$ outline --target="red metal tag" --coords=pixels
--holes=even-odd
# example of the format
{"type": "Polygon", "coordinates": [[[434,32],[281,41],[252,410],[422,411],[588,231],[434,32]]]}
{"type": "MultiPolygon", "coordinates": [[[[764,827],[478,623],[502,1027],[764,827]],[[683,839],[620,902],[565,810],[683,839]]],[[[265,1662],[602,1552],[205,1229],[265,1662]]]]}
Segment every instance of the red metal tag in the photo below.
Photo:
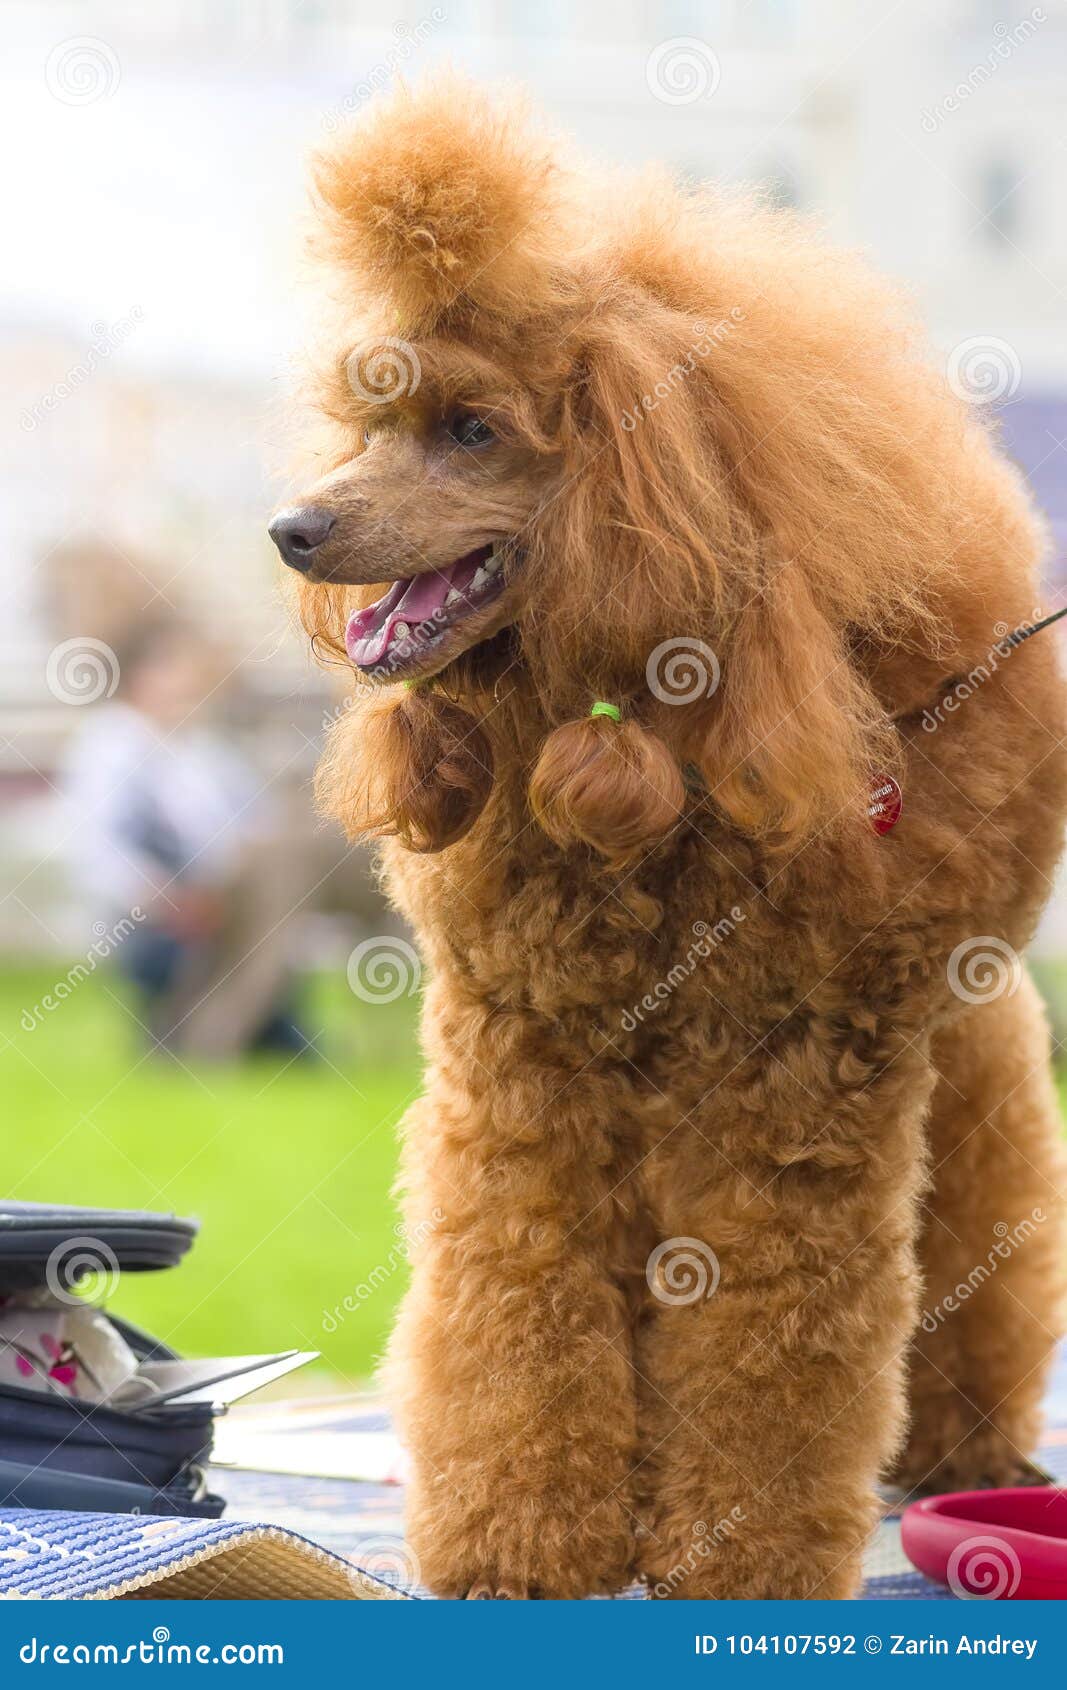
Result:
{"type": "Polygon", "coordinates": [[[895,826],[900,817],[902,809],[902,792],[897,782],[892,776],[878,776],[873,780],[867,813],[874,831],[879,835],[884,835],[895,826]]]}

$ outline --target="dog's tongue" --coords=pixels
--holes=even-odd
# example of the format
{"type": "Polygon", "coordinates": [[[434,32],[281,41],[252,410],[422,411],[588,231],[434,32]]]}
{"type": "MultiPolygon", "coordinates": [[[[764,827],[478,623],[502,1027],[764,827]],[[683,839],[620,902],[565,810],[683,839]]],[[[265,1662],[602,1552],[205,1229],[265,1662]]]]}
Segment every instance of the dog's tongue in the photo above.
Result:
{"type": "Polygon", "coordinates": [[[347,626],[346,643],[350,652],[355,644],[361,643],[360,660],[363,665],[378,663],[395,639],[398,626],[408,632],[428,621],[442,626],[447,616],[445,602],[452,590],[463,595],[477,572],[479,565],[490,555],[491,547],[484,546],[466,555],[444,569],[431,571],[413,578],[398,580],[378,601],[353,615],[347,626]],[[378,636],[371,645],[361,646],[373,636],[378,636]]]}

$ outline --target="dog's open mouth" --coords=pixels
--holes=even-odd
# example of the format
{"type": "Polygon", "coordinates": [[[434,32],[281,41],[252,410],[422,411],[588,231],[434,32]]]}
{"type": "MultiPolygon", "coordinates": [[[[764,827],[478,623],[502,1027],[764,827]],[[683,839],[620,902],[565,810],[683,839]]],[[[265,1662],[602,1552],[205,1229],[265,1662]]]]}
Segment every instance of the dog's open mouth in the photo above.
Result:
{"type": "Polygon", "coordinates": [[[395,582],[378,601],[352,614],[346,629],[346,646],[350,659],[358,670],[384,678],[401,678],[407,671],[422,669],[449,640],[449,635],[469,618],[474,618],[497,598],[505,587],[504,545],[493,543],[474,549],[446,567],[395,582]]]}

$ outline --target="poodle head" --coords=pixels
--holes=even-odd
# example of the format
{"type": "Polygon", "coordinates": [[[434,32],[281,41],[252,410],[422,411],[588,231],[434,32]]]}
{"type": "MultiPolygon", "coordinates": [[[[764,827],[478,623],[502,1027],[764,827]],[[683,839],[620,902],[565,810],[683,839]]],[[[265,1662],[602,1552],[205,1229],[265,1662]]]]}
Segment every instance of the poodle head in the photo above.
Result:
{"type": "MultiPolygon", "coordinates": [[[[696,192],[655,177],[624,181],[576,162],[534,124],[523,103],[449,79],[381,101],[317,160],[318,250],[334,277],[335,320],[315,391],[328,431],[319,474],[274,520],[271,534],[298,576],[306,627],[388,699],[376,773],[338,804],[354,830],[394,831],[427,849],[452,842],[472,823],[492,790],[494,686],[506,670],[521,678],[541,757],[530,794],[548,832],[616,855],[642,848],[671,826],[683,803],[680,766],[694,764],[731,820],[781,842],[865,815],[869,774],[885,762],[889,740],[885,711],[872,689],[870,652],[890,641],[929,640],[945,564],[964,545],[969,515],[944,494],[956,459],[975,451],[974,423],[916,355],[908,311],[852,256],[829,251],[800,220],[734,194],[696,192]],[[624,719],[587,718],[595,699],[612,701],[624,719]],[[402,794],[418,787],[417,823],[402,794]]],[[[338,753],[326,778],[340,782],[338,753]]]]}

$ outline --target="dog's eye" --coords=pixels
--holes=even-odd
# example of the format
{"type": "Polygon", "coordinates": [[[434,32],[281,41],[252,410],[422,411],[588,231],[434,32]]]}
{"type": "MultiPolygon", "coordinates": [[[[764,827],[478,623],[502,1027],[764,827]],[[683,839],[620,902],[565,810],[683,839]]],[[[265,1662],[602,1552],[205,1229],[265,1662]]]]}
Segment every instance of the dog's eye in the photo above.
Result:
{"type": "Polygon", "coordinates": [[[469,448],[476,448],[490,444],[495,438],[494,432],[488,424],[474,414],[460,413],[450,418],[446,425],[446,430],[450,438],[460,445],[469,448]]]}

